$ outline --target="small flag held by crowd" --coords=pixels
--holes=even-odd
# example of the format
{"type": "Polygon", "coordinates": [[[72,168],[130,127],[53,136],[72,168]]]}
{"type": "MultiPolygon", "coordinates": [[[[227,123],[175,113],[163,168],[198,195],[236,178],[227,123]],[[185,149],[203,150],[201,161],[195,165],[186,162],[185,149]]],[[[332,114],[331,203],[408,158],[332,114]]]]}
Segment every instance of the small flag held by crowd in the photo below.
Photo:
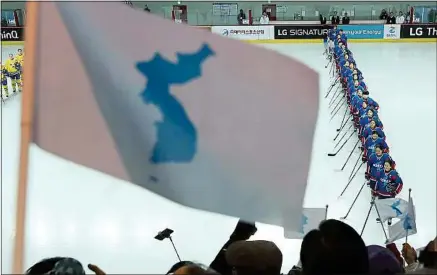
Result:
{"type": "Polygon", "coordinates": [[[319,224],[326,219],[327,213],[327,208],[304,208],[301,218],[301,222],[300,227],[298,231],[291,231],[284,229],[284,237],[290,239],[301,239],[310,231],[318,228],[319,224]]]}
{"type": "Polygon", "coordinates": [[[390,226],[388,231],[389,233],[389,238],[388,242],[393,242],[395,241],[417,233],[416,221],[415,208],[412,197],[409,201],[408,203],[408,207],[406,211],[400,220],[396,223],[390,226]]]}
{"type": "Polygon", "coordinates": [[[400,219],[404,217],[407,211],[409,203],[406,201],[402,199],[398,198],[386,198],[388,199],[383,199],[375,200],[375,205],[378,209],[380,216],[381,222],[384,222],[392,218],[398,218],[400,219]]]}

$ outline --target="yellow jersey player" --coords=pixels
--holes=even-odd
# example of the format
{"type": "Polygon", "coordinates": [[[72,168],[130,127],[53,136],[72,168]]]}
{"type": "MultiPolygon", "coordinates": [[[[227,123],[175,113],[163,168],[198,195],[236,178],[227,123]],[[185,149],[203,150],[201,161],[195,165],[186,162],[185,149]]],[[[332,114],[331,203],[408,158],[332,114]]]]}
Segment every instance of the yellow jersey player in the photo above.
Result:
{"type": "Polygon", "coordinates": [[[7,79],[8,73],[5,66],[4,65],[0,63],[1,69],[1,82],[2,90],[4,91],[4,95],[3,97],[3,93],[0,93],[2,95],[2,99],[5,99],[9,97],[7,82],[7,79]]]}
{"type": "Polygon", "coordinates": [[[19,63],[15,59],[13,54],[9,54],[9,60],[8,58],[5,64],[6,68],[6,69],[11,80],[12,86],[12,92],[16,94],[17,88],[18,85],[18,92],[21,92],[21,78],[20,80],[21,67],[19,63]]]}
{"type": "MultiPolygon", "coordinates": [[[[24,53],[22,49],[18,49],[17,52],[18,50],[17,56],[16,54],[15,58],[19,63],[21,67],[21,69],[23,68],[24,60],[24,53]]],[[[21,86],[23,83],[23,72],[21,72],[21,86]]]]}

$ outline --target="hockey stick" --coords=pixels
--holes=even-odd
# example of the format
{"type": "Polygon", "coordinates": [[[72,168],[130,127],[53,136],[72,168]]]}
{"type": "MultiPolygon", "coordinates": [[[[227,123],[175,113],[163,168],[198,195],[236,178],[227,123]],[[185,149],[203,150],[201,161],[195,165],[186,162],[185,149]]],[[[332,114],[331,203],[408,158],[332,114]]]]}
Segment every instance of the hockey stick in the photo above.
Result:
{"type": "Polygon", "coordinates": [[[342,149],[347,143],[352,136],[353,136],[355,132],[352,132],[350,136],[348,138],[342,145],[335,153],[329,153],[328,156],[336,156],[342,149]]]}
{"type": "MultiPolygon", "coordinates": [[[[345,99],[344,95],[339,99],[341,100],[338,100],[336,104],[332,110],[330,114],[331,114],[332,117],[332,114],[336,111],[337,107],[341,104],[339,103],[343,103],[345,99]]],[[[340,96],[340,93],[339,94],[340,96]]]]}
{"type": "MultiPolygon", "coordinates": [[[[337,115],[340,110],[344,105],[344,104],[340,104],[342,105],[339,105],[335,112],[332,114],[330,121],[332,121],[333,118],[337,115]]],[[[345,97],[342,101],[344,103],[345,101],[345,97]]],[[[348,109],[348,107],[346,104],[346,109],[348,109]]]]}
{"type": "Polygon", "coordinates": [[[361,152],[357,160],[356,161],[356,162],[349,176],[349,180],[350,178],[351,180],[353,173],[354,175],[355,169],[357,166],[360,160],[361,160],[364,153],[362,152],[361,152]]]}
{"type": "MultiPolygon", "coordinates": [[[[340,134],[342,132],[340,131],[339,131],[336,136],[335,136],[333,140],[336,141],[336,140],[340,134]]],[[[353,126],[354,125],[350,125],[348,129],[345,131],[349,131],[353,126]]]]}
{"type": "Polygon", "coordinates": [[[333,89],[333,87],[335,87],[337,83],[337,81],[335,81],[330,87],[326,95],[325,94],[325,98],[327,98],[333,89]]]}
{"type": "Polygon", "coordinates": [[[341,123],[339,128],[336,129],[336,131],[341,131],[344,126],[346,125],[347,121],[347,119],[345,124],[345,119],[347,115],[347,113],[349,109],[348,106],[345,110],[345,112],[341,123]]]}
{"type": "Polygon", "coordinates": [[[328,106],[329,106],[330,109],[332,105],[337,99],[341,94],[341,88],[340,90],[338,86],[335,92],[331,98],[328,106]]]}
{"type": "Polygon", "coordinates": [[[358,198],[363,189],[366,184],[366,182],[364,182],[361,187],[354,200],[352,204],[347,212],[345,216],[340,218],[341,219],[343,220],[347,218],[352,209],[358,198]]]}
{"type": "Polygon", "coordinates": [[[347,134],[348,132],[351,128],[350,126],[349,129],[346,131],[344,133],[338,141],[336,145],[334,147],[334,151],[338,146],[343,140],[347,134]]]}
{"type": "Polygon", "coordinates": [[[357,147],[360,141],[361,140],[358,140],[355,145],[353,149],[349,155],[341,169],[341,171],[343,171],[352,155],[357,147]]]}

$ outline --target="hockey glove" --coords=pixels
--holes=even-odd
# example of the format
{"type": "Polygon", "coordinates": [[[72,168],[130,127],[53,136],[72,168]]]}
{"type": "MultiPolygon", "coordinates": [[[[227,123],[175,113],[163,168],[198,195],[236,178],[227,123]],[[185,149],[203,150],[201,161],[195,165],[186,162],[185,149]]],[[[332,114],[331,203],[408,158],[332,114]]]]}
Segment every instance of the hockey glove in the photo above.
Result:
{"type": "Polygon", "coordinates": [[[367,171],[365,174],[365,178],[366,180],[370,180],[370,175],[367,171]]]}
{"type": "Polygon", "coordinates": [[[362,162],[367,162],[367,157],[365,156],[362,157],[362,162]]]}

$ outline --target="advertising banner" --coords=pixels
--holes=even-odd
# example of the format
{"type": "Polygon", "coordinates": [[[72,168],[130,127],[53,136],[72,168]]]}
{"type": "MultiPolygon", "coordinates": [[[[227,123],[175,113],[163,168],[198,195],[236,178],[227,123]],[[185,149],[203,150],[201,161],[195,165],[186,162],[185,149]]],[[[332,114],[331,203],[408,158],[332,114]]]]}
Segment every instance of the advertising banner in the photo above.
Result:
{"type": "Polygon", "coordinates": [[[401,27],[401,25],[399,24],[394,24],[392,25],[384,25],[384,39],[400,39],[401,27]]]}
{"type": "Polygon", "coordinates": [[[248,26],[212,26],[211,29],[212,33],[215,33],[223,36],[240,40],[274,40],[273,31],[273,26],[252,26],[246,25],[248,26]]]}
{"type": "Polygon", "coordinates": [[[274,25],[274,39],[323,39],[323,37],[327,35],[329,29],[332,29],[332,26],[322,25],[274,25]]]}
{"type": "Polygon", "coordinates": [[[437,38],[437,24],[405,24],[401,26],[401,38],[437,38]]]}
{"type": "Polygon", "coordinates": [[[361,25],[342,25],[337,28],[342,29],[348,38],[349,39],[382,39],[384,36],[384,25],[368,25],[365,24],[361,25]]]}
{"type": "Polygon", "coordinates": [[[7,41],[24,41],[24,29],[21,27],[2,27],[1,30],[1,40],[2,42],[7,41]]]}

